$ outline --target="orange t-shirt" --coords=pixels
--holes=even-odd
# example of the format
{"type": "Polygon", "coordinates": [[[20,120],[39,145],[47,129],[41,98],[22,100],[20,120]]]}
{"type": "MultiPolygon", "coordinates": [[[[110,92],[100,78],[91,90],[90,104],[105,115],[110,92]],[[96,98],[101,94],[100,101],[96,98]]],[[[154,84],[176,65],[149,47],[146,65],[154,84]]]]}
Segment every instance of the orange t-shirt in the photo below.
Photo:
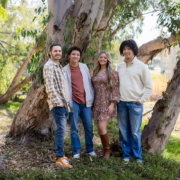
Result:
{"type": "Polygon", "coordinates": [[[72,98],[76,103],[80,104],[84,104],[86,103],[85,100],[85,93],[83,81],[82,74],[81,74],[79,66],[74,67],[70,66],[71,73],[71,77],[72,93],[72,98]]]}

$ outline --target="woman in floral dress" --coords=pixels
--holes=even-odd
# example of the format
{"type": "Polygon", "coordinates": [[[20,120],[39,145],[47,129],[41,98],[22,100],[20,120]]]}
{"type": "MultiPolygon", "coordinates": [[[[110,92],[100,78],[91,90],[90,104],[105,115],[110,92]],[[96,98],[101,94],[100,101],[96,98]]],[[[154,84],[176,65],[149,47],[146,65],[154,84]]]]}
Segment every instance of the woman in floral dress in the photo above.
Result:
{"type": "Polygon", "coordinates": [[[93,119],[97,120],[98,122],[98,129],[103,147],[104,152],[103,157],[108,159],[111,154],[111,151],[109,145],[109,138],[106,130],[107,124],[109,119],[117,119],[116,110],[115,105],[120,101],[119,86],[118,73],[113,69],[112,68],[111,61],[111,57],[108,51],[103,51],[99,54],[98,59],[97,65],[95,68],[93,72],[92,83],[94,88],[95,94],[94,104],[92,109],[92,113],[93,119]]]}

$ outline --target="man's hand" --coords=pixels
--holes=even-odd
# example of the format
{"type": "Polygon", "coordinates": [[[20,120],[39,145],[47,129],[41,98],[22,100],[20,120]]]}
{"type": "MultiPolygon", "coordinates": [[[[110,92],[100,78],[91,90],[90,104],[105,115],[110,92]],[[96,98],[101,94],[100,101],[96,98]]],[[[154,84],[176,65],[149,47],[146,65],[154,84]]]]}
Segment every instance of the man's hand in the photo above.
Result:
{"type": "Polygon", "coordinates": [[[113,113],[114,107],[114,103],[111,102],[111,103],[107,110],[108,110],[108,114],[109,116],[113,113]]]}
{"type": "Polygon", "coordinates": [[[140,105],[141,103],[140,104],[139,100],[136,101],[132,103],[136,103],[140,105]]]}

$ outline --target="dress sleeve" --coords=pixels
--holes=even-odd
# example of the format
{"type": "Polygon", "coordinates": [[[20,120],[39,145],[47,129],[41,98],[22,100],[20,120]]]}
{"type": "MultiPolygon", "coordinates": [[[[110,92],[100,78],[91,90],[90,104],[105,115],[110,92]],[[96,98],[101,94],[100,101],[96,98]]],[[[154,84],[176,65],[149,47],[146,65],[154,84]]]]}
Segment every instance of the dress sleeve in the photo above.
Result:
{"type": "Polygon", "coordinates": [[[110,101],[117,103],[120,101],[120,96],[119,85],[119,81],[118,74],[114,69],[112,73],[113,75],[114,87],[111,93],[110,94],[110,101]]]}

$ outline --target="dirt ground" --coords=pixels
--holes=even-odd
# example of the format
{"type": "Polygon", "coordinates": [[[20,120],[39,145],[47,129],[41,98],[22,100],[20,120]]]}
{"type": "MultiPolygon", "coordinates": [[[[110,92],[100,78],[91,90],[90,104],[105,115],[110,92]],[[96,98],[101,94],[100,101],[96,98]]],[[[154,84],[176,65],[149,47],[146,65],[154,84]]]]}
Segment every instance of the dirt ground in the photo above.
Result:
{"type": "MultiPolygon", "coordinates": [[[[55,172],[59,170],[59,167],[57,167],[52,159],[54,146],[54,141],[53,139],[49,141],[32,143],[24,145],[20,145],[18,142],[13,140],[9,138],[5,138],[9,130],[12,123],[12,117],[11,117],[4,112],[0,112],[0,161],[3,160],[8,170],[16,171],[19,172],[31,170],[43,170],[46,172],[55,172]]],[[[69,146],[70,142],[66,139],[64,148],[65,150],[65,154],[68,158],[72,158],[72,151],[70,145],[69,146]]],[[[79,124],[79,133],[80,139],[84,140],[84,130],[81,124],[79,124]]],[[[93,143],[98,144],[100,144],[100,138],[96,136],[94,136],[93,141],[93,143]]],[[[67,124],[66,138],[71,138],[70,137],[70,128],[67,124]]],[[[100,155],[101,155],[102,151],[102,148],[98,148],[100,149],[96,149],[96,153],[100,155]]],[[[82,147],[82,156],[85,155],[85,148],[82,147]]]]}
{"type": "MultiPolygon", "coordinates": [[[[0,111],[0,161],[3,160],[9,170],[21,172],[21,171],[30,170],[36,170],[38,169],[43,170],[47,172],[54,172],[58,170],[60,168],[55,165],[55,164],[52,159],[54,145],[54,141],[53,140],[46,142],[38,142],[25,145],[21,145],[16,141],[10,139],[6,139],[5,137],[9,130],[12,122],[12,117],[7,114],[3,111],[4,112],[0,111]]],[[[67,157],[70,158],[72,157],[72,153],[71,148],[69,145],[70,144],[67,139],[65,142],[65,152],[67,157]]],[[[177,121],[173,132],[177,134],[176,135],[180,136],[180,115],[177,121]]],[[[154,105],[154,103],[146,103],[144,107],[144,112],[146,112],[152,109],[154,105]]],[[[80,139],[84,140],[84,131],[82,125],[79,125],[79,131],[80,139]]],[[[100,144],[100,139],[98,136],[94,136],[93,140],[95,144],[100,144]]],[[[94,149],[99,156],[102,152],[102,148],[100,148],[94,149]]],[[[67,128],[66,137],[69,138],[70,134],[70,129],[68,124],[67,128]]],[[[143,118],[144,120],[148,120],[148,117],[150,117],[150,113],[143,118]]],[[[85,148],[82,148],[82,155],[85,155],[85,148]]]]}

